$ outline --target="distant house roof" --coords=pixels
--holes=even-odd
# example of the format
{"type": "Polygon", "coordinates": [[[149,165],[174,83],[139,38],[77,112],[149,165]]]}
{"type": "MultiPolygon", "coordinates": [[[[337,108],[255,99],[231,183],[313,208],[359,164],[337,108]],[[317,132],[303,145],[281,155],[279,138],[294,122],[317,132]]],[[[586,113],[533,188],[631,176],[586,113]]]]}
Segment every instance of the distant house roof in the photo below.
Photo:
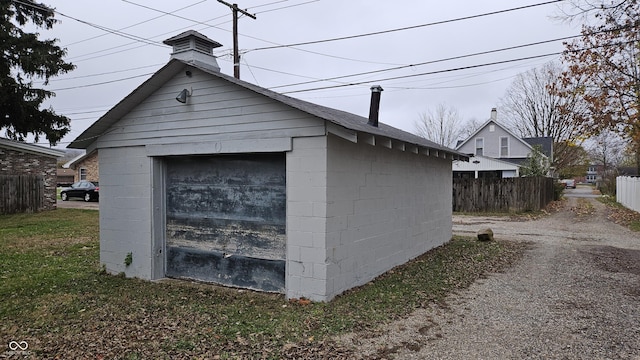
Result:
{"type": "Polygon", "coordinates": [[[532,147],[537,146],[535,145],[540,145],[542,149],[542,153],[546,155],[547,157],[551,159],[553,154],[553,137],[528,137],[530,138],[525,138],[521,139],[526,142],[532,147]]]}
{"type": "Polygon", "coordinates": [[[0,138],[0,147],[2,147],[14,150],[32,153],[33,154],[41,155],[56,158],[61,157],[65,154],[63,150],[54,149],[32,144],[25,143],[4,138],[0,138]]]}
{"type": "Polygon", "coordinates": [[[171,59],[168,63],[112,108],[74,140],[68,147],[90,150],[96,140],[100,136],[112,125],[119,120],[141,102],[155,91],[160,88],[172,77],[187,66],[191,66],[209,74],[252,91],[342,127],[346,129],[400,141],[420,147],[437,151],[443,154],[447,154],[451,159],[468,160],[467,156],[449,148],[441,146],[431,141],[380,122],[378,127],[367,125],[368,118],[343,111],[319,105],[287,96],[235,78],[199,65],[195,63],[190,63],[177,59],[171,59]]]}
{"type": "Polygon", "coordinates": [[[72,159],[63,165],[63,168],[68,168],[75,169],[73,168],[94,153],[92,152],[88,152],[88,151],[83,154],[81,154],[72,159]]]}

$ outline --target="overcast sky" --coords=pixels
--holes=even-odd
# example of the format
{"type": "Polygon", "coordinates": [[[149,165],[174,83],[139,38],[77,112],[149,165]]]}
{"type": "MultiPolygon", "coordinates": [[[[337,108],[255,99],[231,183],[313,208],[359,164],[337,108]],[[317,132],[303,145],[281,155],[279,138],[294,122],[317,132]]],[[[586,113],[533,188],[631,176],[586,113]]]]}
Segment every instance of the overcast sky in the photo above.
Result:
{"type": "MultiPolygon", "coordinates": [[[[521,46],[580,34],[578,28],[555,20],[564,2],[533,6],[544,2],[539,0],[450,0],[446,1],[416,0],[389,1],[385,0],[237,0],[238,6],[257,16],[257,20],[244,16],[239,20],[240,46],[242,56],[241,79],[301,99],[368,117],[371,85],[383,86],[379,121],[412,132],[420,114],[442,103],[457,109],[463,119],[486,120],[516,75],[558,58],[553,55],[518,61],[513,60],[561,52],[564,48],[561,40],[530,46],[521,46]],[[381,34],[313,44],[264,49],[268,47],[359,35],[368,33],[381,34]],[[509,47],[520,47],[512,50],[492,52],[509,47]],[[486,55],[466,56],[481,52],[491,52],[486,55]],[[327,87],[331,88],[310,91],[292,92],[327,87]],[[367,75],[347,76],[371,71],[367,75]],[[351,83],[358,85],[333,87],[351,83]],[[338,77],[330,81],[316,81],[338,77]]],[[[77,65],[77,70],[51,80],[48,86],[58,95],[48,102],[56,112],[71,118],[71,132],[57,147],[65,147],[84,130],[167,62],[172,49],[161,42],[191,28],[224,45],[215,51],[223,73],[233,75],[231,9],[216,0],[163,1],[153,0],[116,0],[96,1],[42,0],[57,11],[56,18],[62,21],[51,31],[40,30],[43,38],[57,37],[61,46],[68,49],[67,60],[77,65]]]]}

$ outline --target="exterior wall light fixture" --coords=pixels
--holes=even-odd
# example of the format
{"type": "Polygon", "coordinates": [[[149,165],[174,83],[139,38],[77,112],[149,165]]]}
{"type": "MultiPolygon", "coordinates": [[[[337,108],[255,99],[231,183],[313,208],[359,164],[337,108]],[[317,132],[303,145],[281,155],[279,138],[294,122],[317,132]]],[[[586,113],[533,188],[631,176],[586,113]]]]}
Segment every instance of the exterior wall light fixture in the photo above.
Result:
{"type": "Polygon", "coordinates": [[[187,102],[188,96],[189,98],[192,94],[192,90],[190,91],[187,89],[183,89],[176,98],[177,101],[184,104],[185,103],[187,102]]]}

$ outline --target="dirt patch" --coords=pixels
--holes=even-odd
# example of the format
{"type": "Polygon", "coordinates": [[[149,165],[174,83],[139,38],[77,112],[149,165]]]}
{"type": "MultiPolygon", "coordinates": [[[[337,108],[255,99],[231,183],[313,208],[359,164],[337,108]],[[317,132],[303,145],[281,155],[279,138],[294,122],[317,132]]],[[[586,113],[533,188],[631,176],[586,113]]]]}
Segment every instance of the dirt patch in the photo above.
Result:
{"type": "Polygon", "coordinates": [[[576,214],[577,219],[581,219],[588,218],[596,213],[596,209],[588,199],[581,198],[577,200],[575,206],[571,207],[571,211],[576,214]]]}
{"type": "Polygon", "coordinates": [[[640,276],[640,250],[629,249],[625,249],[609,246],[599,246],[584,250],[580,250],[581,252],[590,257],[593,262],[598,268],[608,272],[619,273],[628,273],[640,276]]]}
{"type": "Polygon", "coordinates": [[[345,360],[354,358],[354,353],[349,349],[337,345],[333,342],[328,341],[324,342],[310,342],[307,344],[287,344],[283,347],[282,356],[283,359],[328,359],[345,360]]]}

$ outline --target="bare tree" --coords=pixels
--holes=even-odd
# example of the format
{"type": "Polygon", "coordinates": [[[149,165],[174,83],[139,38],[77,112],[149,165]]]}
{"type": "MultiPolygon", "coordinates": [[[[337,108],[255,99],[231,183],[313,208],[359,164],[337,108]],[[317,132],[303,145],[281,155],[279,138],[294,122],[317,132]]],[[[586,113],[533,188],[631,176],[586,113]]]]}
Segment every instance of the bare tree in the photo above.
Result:
{"type": "Polygon", "coordinates": [[[625,140],[615,132],[611,131],[603,131],[589,140],[588,151],[595,163],[601,167],[598,172],[599,179],[598,186],[603,193],[610,194],[615,194],[615,178],[617,175],[617,168],[622,162],[625,156],[624,151],[626,144],[625,140]]]}
{"type": "Polygon", "coordinates": [[[560,111],[564,109],[572,109],[576,112],[580,111],[580,107],[583,102],[567,97],[562,97],[549,90],[561,75],[563,70],[557,63],[551,62],[543,66],[518,75],[508,89],[505,95],[501,100],[501,108],[505,125],[522,137],[552,137],[554,142],[554,160],[553,165],[557,170],[562,171],[560,167],[577,165],[570,162],[574,155],[575,146],[581,143],[579,126],[570,112],[560,111]]]}
{"type": "Polygon", "coordinates": [[[454,147],[456,142],[463,134],[464,128],[462,119],[459,115],[457,109],[450,107],[445,104],[441,103],[434,109],[420,114],[420,119],[415,122],[415,133],[419,136],[426,138],[440,145],[447,147],[454,147]]]}
{"type": "Polygon", "coordinates": [[[474,117],[465,122],[462,128],[461,135],[461,137],[463,140],[468,138],[478,130],[483,125],[483,121],[478,120],[478,118],[474,117]]]}
{"type": "Polygon", "coordinates": [[[571,0],[573,13],[566,13],[565,20],[574,21],[583,21],[582,34],[580,38],[565,44],[566,48],[562,60],[568,67],[554,89],[557,94],[571,98],[579,96],[585,105],[585,111],[575,117],[583,127],[585,135],[596,135],[600,132],[609,130],[620,134],[629,144],[629,148],[635,157],[636,166],[640,171],[640,0],[571,0]]]}
{"type": "Polygon", "coordinates": [[[625,141],[615,133],[611,131],[604,131],[590,139],[588,149],[588,151],[594,161],[603,166],[604,169],[611,169],[616,167],[623,161],[624,157],[625,141]]]}

